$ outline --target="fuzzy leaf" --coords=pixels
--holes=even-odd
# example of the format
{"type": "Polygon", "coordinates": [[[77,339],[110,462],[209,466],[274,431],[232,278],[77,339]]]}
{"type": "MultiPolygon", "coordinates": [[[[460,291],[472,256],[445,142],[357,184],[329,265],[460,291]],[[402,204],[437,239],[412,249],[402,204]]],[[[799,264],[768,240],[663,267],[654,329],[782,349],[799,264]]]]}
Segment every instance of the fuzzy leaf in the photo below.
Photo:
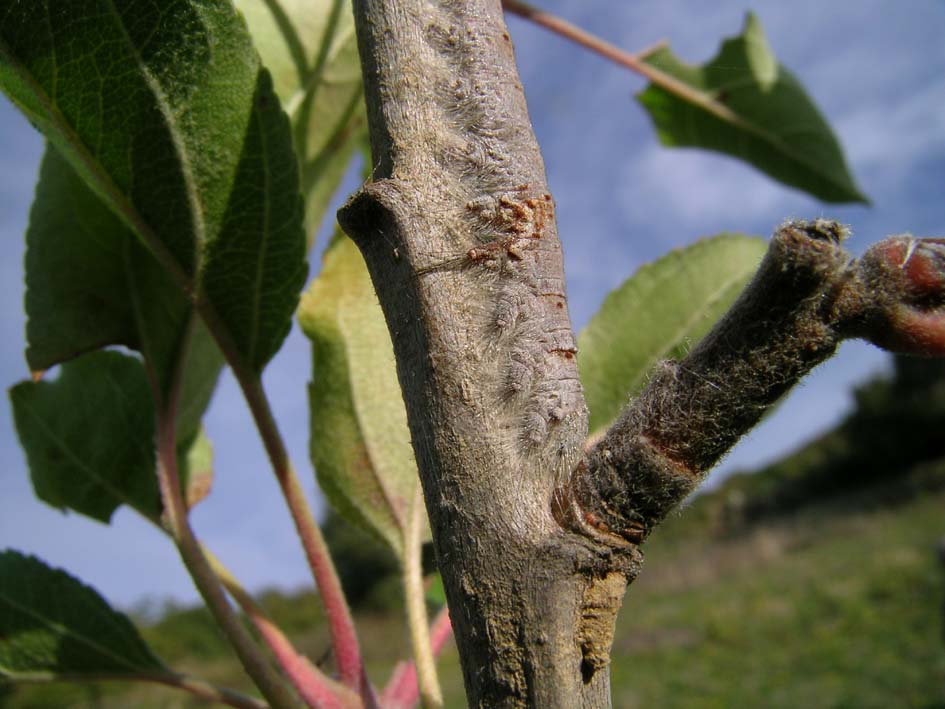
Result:
{"type": "Polygon", "coordinates": [[[85,355],[64,365],[57,381],[22,382],[9,390],[16,428],[27,457],[35,492],[40,499],[57,508],[69,508],[107,524],[118,505],[127,504],[152,520],[159,519],[161,506],[155,471],[153,402],[144,369],[138,360],[115,352],[101,351],[85,355]]]}
{"type": "Polygon", "coordinates": [[[31,678],[80,677],[84,675],[134,675],[167,671],[144,641],[126,616],[112,609],[97,592],[63,571],[51,568],[36,558],[11,550],[0,551],[0,677],[12,680],[31,678]]]}
{"type": "Polygon", "coordinates": [[[90,351],[109,345],[122,345],[140,351],[156,380],[156,387],[162,397],[173,384],[182,357],[187,359],[178,405],[186,412],[178,426],[185,437],[193,436],[222,368],[222,356],[203,325],[193,323],[193,307],[167,272],[53,147],[48,148],[43,160],[27,236],[26,276],[27,358],[31,370],[44,370],[90,351]]]}
{"type": "MultiPolygon", "coordinates": [[[[162,400],[176,386],[178,455],[182,480],[187,481],[189,456],[223,364],[222,355],[203,323],[196,319],[193,307],[167,273],[129,230],[82,181],[55,148],[49,147],[44,158],[27,236],[26,262],[27,358],[32,370],[43,370],[104,346],[121,345],[140,351],[144,357],[146,369],[154,379],[152,393],[162,400]]],[[[208,441],[204,441],[201,475],[203,489],[209,490],[210,462],[208,441]]],[[[120,447],[126,444],[121,438],[102,441],[120,447]]],[[[100,411],[100,417],[121,416],[125,413],[100,411]]],[[[94,371],[90,381],[100,381],[94,371]]],[[[54,396],[66,396],[60,388],[54,396]]]]}
{"type": "Polygon", "coordinates": [[[702,66],[687,65],[665,47],[646,58],[647,63],[681,82],[693,92],[688,98],[653,84],[636,97],[648,112],[664,145],[710,149],[744,160],[776,180],[809,193],[826,202],[869,202],[856,185],[849,171],[840,145],[827,122],[797,80],[772,54],[759,22],[753,14],[748,13],[743,34],[725,41],[716,57],[702,66]]]}
{"type": "Polygon", "coordinates": [[[578,338],[580,372],[590,413],[591,436],[607,426],[644,383],[647,374],[659,360],[682,357],[692,343],[697,342],[729,307],[753,274],[766,250],[765,239],[734,234],[724,234],[699,241],[685,249],[675,250],[653,263],[645,265],[609,295],[578,338]]]}
{"type": "Polygon", "coordinates": [[[335,193],[359,142],[366,134],[366,116],[363,101],[361,70],[350,0],[236,0],[236,5],[244,14],[264,64],[272,73],[275,90],[281,99],[292,124],[293,139],[300,162],[302,191],[306,199],[306,230],[311,242],[323,219],[331,197],[335,193]]]}
{"type": "Polygon", "coordinates": [[[311,430],[311,454],[322,490],[336,509],[348,520],[384,540],[399,557],[403,555],[405,522],[419,482],[389,334],[363,259],[350,239],[340,235],[325,254],[322,272],[303,296],[298,320],[313,345],[313,381],[310,386],[311,430]]]}
{"type": "Polygon", "coordinates": [[[214,311],[214,323],[247,367],[260,371],[286,336],[305,272],[298,175],[289,128],[266,72],[261,70],[244,23],[229,4],[211,0],[172,0],[162,3],[116,3],[105,0],[79,0],[67,3],[40,0],[16,3],[0,16],[0,85],[116,216],[122,220],[187,290],[214,311]]]}

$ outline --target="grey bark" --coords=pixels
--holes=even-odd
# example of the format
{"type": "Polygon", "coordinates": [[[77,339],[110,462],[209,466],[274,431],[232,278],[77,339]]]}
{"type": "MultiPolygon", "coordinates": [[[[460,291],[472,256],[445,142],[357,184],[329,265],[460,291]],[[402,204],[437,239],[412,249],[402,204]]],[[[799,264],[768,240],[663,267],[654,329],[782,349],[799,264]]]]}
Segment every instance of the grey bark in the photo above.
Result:
{"type": "Polygon", "coordinates": [[[551,513],[553,492],[580,460],[588,423],[574,358],[575,348],[565,301],[562,261],[542,160],[532,132],[499,2],[358,2],[355,4],[375,163],[373,179],[340,213],[341,224],[362,249],[390,327],[425,496],[461,656],[471,706],[608,706],[608,674],[598,670],[627,575],[632,575],[637,557],[564,530],[551,513]]]}
{"type": "MultiPolygon", "coordinates": [[[[886,331],[890,302],[896,302],[898,270],[855,265],[839,247],[841,228],[827,222],[789,224],[781,230],[758,277],[720,326],[682,364],[667,363],[592,452],[584,453],[588,419],[577,373],[554,211],[498,0],[354,0],[375,165],[372,178],[339,213],[339,222],[363,252],[391,333],[415,451],[461,659],[469,704],[478,707],[610,707],[608,666],[615,619],[627,585],[640,570],[642,540],[774,399],[832,351],[841,337],[886,331]]],[[[945,247],[934,245],[923,252],[941,273],[945,247]]]]}

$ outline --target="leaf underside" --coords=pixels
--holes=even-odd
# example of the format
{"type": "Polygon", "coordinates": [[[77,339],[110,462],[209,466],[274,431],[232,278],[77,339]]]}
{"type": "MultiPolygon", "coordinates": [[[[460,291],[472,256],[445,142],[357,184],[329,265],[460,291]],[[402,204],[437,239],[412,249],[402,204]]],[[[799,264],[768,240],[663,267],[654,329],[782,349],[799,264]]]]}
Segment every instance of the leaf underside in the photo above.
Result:
{"type": "Polygon", "coordinates": [[[302,192],[305,198],[305,223],[310,245],[358,145],[366,137],[367,124],[363,98],[363,84],[350,0],[236,0],[235,5],[245,16],[256,46],[267,69],[271,72],[275,89],[290,118],[294,143],[300,166],[302,192]]]}
{"type": "Polygon", "coordinates": [[[298,317],[303,330],[312,341],[314,377],[310,387],[311,431],[310,450],[321,487],[330,501],[346,519],[385,541],[399,557],[403,552],[405,522],[419,482],[388,330],[362,257],[351,240],[339,235],[325,256],[323,270],[303,297],[298,317]]]}

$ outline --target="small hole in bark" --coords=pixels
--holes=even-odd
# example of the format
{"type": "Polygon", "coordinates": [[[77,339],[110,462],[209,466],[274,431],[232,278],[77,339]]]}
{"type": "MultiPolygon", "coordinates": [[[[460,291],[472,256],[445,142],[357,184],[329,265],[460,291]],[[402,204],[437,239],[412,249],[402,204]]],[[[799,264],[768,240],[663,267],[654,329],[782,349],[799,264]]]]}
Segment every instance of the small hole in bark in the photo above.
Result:
{"type": "Polygon", "coordinates": [[[581,661],[581,672],[583,681],[586,685],[590,683],[596,671],[593,661],[592,663],[588,658],[581,661]]]}

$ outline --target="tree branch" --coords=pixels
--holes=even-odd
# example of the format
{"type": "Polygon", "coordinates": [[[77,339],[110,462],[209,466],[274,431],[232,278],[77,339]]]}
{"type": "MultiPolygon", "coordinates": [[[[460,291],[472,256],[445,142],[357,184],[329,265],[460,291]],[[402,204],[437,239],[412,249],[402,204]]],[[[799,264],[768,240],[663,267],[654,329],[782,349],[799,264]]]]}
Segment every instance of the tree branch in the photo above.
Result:
{"type": "Polygon", "coordinates": [[[588,423],[574,357],[576,351],[566,307],[561,250],[541,157],[531,128],[499,0],[363,0],[354,4],[371,134],[375,177],[339,213],[339,221],[363,253],[391,332],[412,437],[471,706],[608,706],[610,681],[598,662],[580,674],[589,649],[609,647],[609,636],[598,619],[613,616],[636,559],[562,529],[550,510],[553,491],[581,459],[588,423]]]}
{"type": "Polygon", "coordinates": [[[375,178],[350,199],[337,216],[364,256],[391,333],[411,434],[471,706],[607,707],[610,703],[608,671],[614,623],[627,584],[640,569],[639,542],[773,402],[847,336],[861,336],[927,353],[945,350],[941,310],[943,244],[893,239],[854,264],[838,245],[844,231],[832,222],[794,223],[781,228],[755,281],[724,321],[681,363],[666,363],[596,448],[584,455],[587,415],[575,364],[575,345],[567,314],[561,253],[541,158],[532,132],[499,0],[356,0],[354,6],[371,136],[375,178]]]}
{"type": "Polygon", "coordinates": [[[860,260],[854,260],[839,246],[847,231],[834,221],[788,222],[777,231],[756,276],[730,310],[707,337],[681,362],[663,362],[655,371],[646,389],[628,406],[604,437],[594,446],[561,496],[562,508],[568,511],[571,524],[593,537],[623,544],[637,544],[699,483],[707,471],[761,418],[765,411],[817,364],[831,356],[842,339],[859,337],[896,352],[930,356],[945,356],[945,239],[918,239],[908,236],[893,237],[874,245],[860,260]]]}

